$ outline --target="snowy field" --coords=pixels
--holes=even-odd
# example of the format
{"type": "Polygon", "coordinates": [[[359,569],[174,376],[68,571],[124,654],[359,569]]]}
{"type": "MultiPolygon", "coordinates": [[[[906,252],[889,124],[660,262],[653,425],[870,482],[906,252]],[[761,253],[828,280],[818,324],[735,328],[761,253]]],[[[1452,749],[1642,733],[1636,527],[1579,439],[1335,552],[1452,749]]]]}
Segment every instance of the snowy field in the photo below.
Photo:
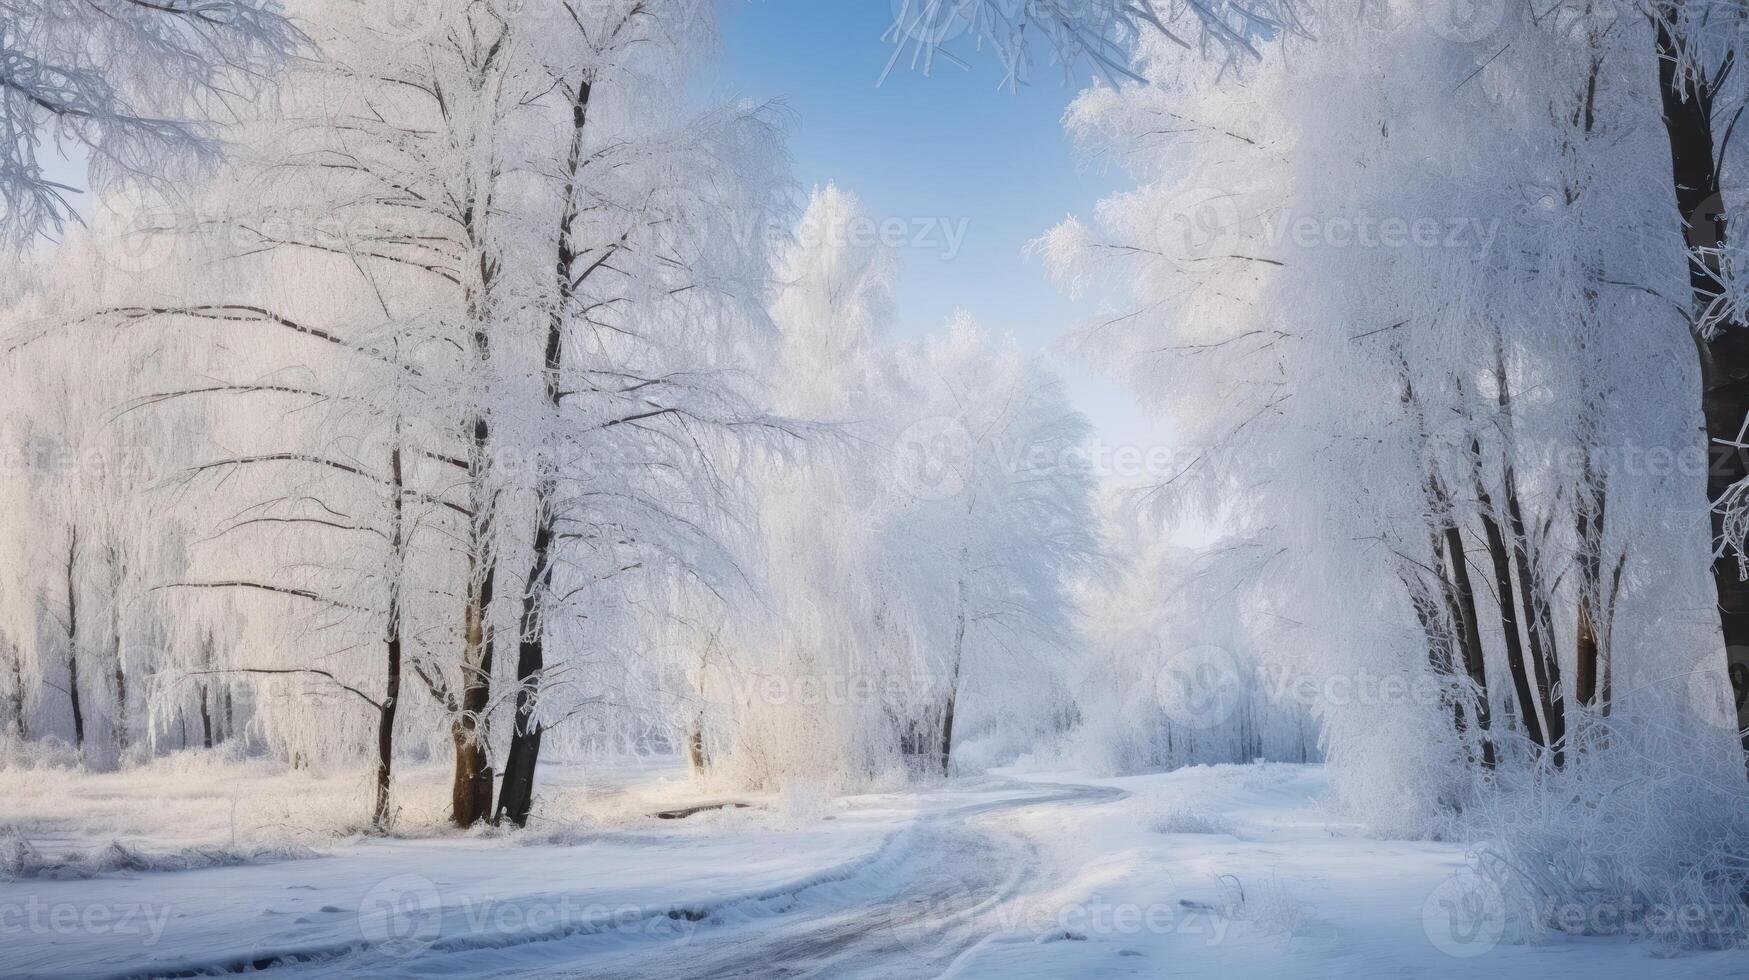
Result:
{"type": "Polygon", "coordinates": [[[1461,845],[1377,840],[1327,811],[1322,767],[1280,765],[1195,767],[1162,774],[1097,780],[1072,773],[1002,771],[914,790],[830,799],[804,790],[737,798],[752,805],[663,821],[648,814],[685,804],[724,801],[665,761],[556,768],[547,776],[557,801],[575,795],[575,820],[515,833],[402,838],[336,837],[333,815],[349,781],[212,759],[171,761],[124,777],[13,769],[0,772],[0,792],[26,809],[5,833],[7,876],[0,884],[0,974],[9,977],[121,977],[243,972],[414,977],[505,975],[656,977],[821,975],[838,977],[1323,976],[1695,977],[1749,975],[1742,953],[1670,954],[1656,936],[1575,939],[1556,932],[1520,936],[1485,885],[1470,877],[1461,845]],[[50,818],[49,799],[75,806],[79,821],[50,818]]]}

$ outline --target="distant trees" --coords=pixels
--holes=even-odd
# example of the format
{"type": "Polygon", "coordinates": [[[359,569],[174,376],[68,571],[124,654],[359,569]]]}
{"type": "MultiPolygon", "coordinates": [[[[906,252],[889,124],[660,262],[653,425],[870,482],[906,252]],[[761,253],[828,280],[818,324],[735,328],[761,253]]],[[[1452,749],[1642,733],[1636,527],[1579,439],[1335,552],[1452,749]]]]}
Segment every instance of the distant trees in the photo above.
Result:
{"type": "Polygon", "coordinates": [[[1067,655],[1074,639],[1072,584],[1093,574],[1100,560],[1092,508],[1093,478],[1081,449],[1090,432],[1086,420],[1069,406],[1058,379],[1038,369],[1017,350],[994,341],[963,314],[942,335],[901,353],[912,425],[900,435],[895,464],[905,489],[918,499],[897,514],[886,545],[910,567],[903,586],[920,619],[931,666],[940,683],[931,752],[943,773],[949,771],[956,730],[968,721],[962,694],[991,700],[972,721],[993,726],[1006,715],[1049,716],[1047,704],[1023,712],[1017,702],[1040,697],[1065,703],[1064,691],[1048,689],[1068,676],[1067,655]],[[1015,669],[1034,679],[1031,684],[991,681],[1015,669]]]}
{"type": "Polygon", "coordinates": [[[1069,589],[1097,563],[1090,508],[1091,476],[1078,450],[1086,423],[1066,405],[1057,380],[962,317],[926,343],[897,344],[883,335],[891,301],[892,257],[854,231],[866,219],[853,197],[831,186],[816,190],[777,266],[780,288],[772,310],[783,337],[779,366],[768,375],[778,411],[813,420],[805,447],[765,461],[758,474],[759,552],[768,617],[725,608],[720,620],[690,610],[686,619],[726,625],[676,631],[703,649],[687,666],[699,705],[686,719],[701,718],[712,766],[760,785],[811,777],[852,785],[899,769],[942,774],[959,733],[1022,736],[1049,729],[1065,704],[1075,635],[1069,589]]]}

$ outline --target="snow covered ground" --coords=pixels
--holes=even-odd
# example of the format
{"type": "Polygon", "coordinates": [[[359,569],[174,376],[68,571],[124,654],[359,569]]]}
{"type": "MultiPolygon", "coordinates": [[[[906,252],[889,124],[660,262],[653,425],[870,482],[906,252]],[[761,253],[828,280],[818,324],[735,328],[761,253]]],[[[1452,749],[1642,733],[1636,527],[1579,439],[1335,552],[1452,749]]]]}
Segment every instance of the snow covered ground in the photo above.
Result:
{"type": "Polygon", "coordinates": [[[250,790],[224,799],[176,797],[194,779],[0,771],[0,791],[24,808],[7,833],[10,879],[0,881],[0,976],[146,976],[244,970],[314,975],[427,976],[518,975],[653,977],[829,975],[834,977],[1333,976],[1749,976],[1749,957],[1737,952],[1668,955],[1657,941],[1541,934],[1535,943],[1516,942],[1488,888],[1468,875],[1461,845],[1376,840],[1323,808],[1324,773],[1318,766],[1226,766],[1124,778],[1004,771],[924,789],[832,799],[801,790],[747,799],[755,805],[663,821],[647,815],[666,806],[725,798],[686,780],[669,764],[556,768],[548,774],[549,800],[575,800],[576,821],[518,835],[443,835],[386,839],[331,836],[348,783],[209,759],[250,790]],[[75,822],[32,809],[77,797],[83,817],[75,822]],[[25,793],[34,777],[51,791],[25,793]]]}

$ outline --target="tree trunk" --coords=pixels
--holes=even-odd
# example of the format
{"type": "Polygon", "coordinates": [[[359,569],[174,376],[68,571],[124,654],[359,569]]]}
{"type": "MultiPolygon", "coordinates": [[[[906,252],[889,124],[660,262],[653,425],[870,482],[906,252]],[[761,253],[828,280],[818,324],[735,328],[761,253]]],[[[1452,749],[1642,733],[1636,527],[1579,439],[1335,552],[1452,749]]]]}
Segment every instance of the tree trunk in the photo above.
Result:
{"type": "Polygon", "coordinates": [[[1473,706],[1480,743],[1482,765],[1492,769],[1498,761],[1491,734],[1491,705],[1477,608],[1461,529],[1453,522],[1447,521],[1444,532],[1445,540],[1444,554],[1449,584],[1448,601],[1458,628],[1464,670],[1474,690],[1475,699],[1473,706]]]}
{"type": "MultiPolygon", "coordinates": [[[[533,786],[544,727],[535,716],[538,705],[537,689],[544,665],[544,626],[542,611],[551,578],[550,552],[554,529],[550,511],[544,511],[538,522],[531,575],[524,594],[519,647],[515,726],[511,738],[495,820],[507,819],[520,828],[526,826],[532,805],[533,786]]],[[[551,488],[546,486],[541,496],[550,500],[551,488]]]]}
{"type": "Polygon", "coordinates": [[[125,576],[118,549],[112,545],[107,549],[112,575],[111,615],[112,649],[112,682],[116,701],[114,729],[118,762],[122,759],[129,747],[128,685],[123,660],[122,595],[125,576]]]}
{"type": "Polygon", "coordinates": [[[1501,467],[1508,529],[1511,536],[1513,561],[1517,574],[1521,612],[1544,725],[1544,732],[1554,766],[1559,769],[1564,763],[1566,723],[1564,693],[1558,650],[1555,644],[1550,619],[1550,607],[1537,565],[1531,554],[1532,545],[1515,475],[1511,388],[1505,364],[1504,340],[1497,328],[1495,338],[1495,360],[1494,371],[1503,438],[1501,467]]]}
{"type": "Polygon", "coordinates": [[[1552,762],[1557,769],[1564,764],[1566,726],[1564,692],[1558,652],[1554,645],[1547,598],[1530,552],[1530,545],[1512,469],[1508,463],[1505,473],[1505,490],[1509,527],[1513,540],[1513,557],[1518,579],[1521,611],[1524,615],[1530,657],[1552,762]]]}
{"type": "Polygon", "coordinates": [[[452,786],[452,814],[455,825],[466,829],[488,818],[491,811],[493,773],[485,745],[479,740],[478,727],[458,719],[452,726],[452,738],[455,750],[455,774],[452,786]]]}
{"type": "Polygon", "coordinates": [[[687,736],[687,750],[690,771],[696,774],[702,774],[705,770],[708,762],[704,744],[703,722],[701,718],[687,736]]]}
{"type": "Polygon", "coordinates": [[[1724,515],[1717,507],[1735,484],[1749,477],[1749,451],[1739,445],[1739,433],[1749,415],[1749,335],[1736,312],[1725,305],[1719,271],[1719,250],[1728,240],[1724,203],[1720,190],[1712,116],[1713,96],[1705,80],[1681,71],[1688,40],[1676,19],[1684,7],[1682,0],[1661,0],[1655,6],[1654,30],[1664,124],[1671,154],[1674,194],[1689,245],[1688,266],[1701,379],[1701,403],[1709,462],[1707,492],[1712,505],[1711,529],[1716,546],[1713,569],[1727,669],[1745,749],[1749,751],[1749,587],[1741,557],[1724,545],[1724,515]]]}
{"type": "MultiPolygon", "coordinates": [[[[494,642],[488,618],[494,591],[495,557],[492,553],[490,517],[481,517],[474,522],[464,618],[464,656],[460,713],[452,725],[452,737],[455,747],[455,768],[452,789],[452,821],[464,829],[489,818],[491,811],[493,774],[485,738],[485,715],[489,705],[493,666],[494,642]]],[[[483,434],[486,426],[482,418],[477,429],[483,434]]],[[[481,507],[491,506],[479,494],[481,507]]]]}
{"type": "Polygon", "coordinates": [[[120,632],[118,625],[113,650],[113,682],[116,700],[115,733],[119,759],[129,749],[129,740],[128,691],[120,632]]]}
{"type": "MultiPolygon", "coordinates": [[[[553,574],[552,551],[556,535],[557,479],[555,459],[541,459],[543,474],[537,489],[533,552],[521,609],[515,724],[505,768],[496,819],[508,819],[518,827],[527,826],[544,726],[535,717],[544,665],[545,615],[553,574]]],[[[546,408],[556,426],[561,409],[564,330],[578,279],[575,268],[578,257],[574,237],[576,184],[583,165],[584,139],[592,90],[591,77],[585,74],[571,98],[573,129],[569,146],[554,265],[554,304],[549,313],[543,372],[546,408]]]]}
{"type": "Polygon", "coordinates": [[[949,775],[950,767],[953,731],[963,656],[963,648],[966,624],[967,585],[963,570],[965,563],[962,555],[962,574],[957,587],[957,599],[956,626],[952,652],[952,665],[942,724],[940,747],[940,766],[943,776],[949,775]]]}
{"type": "Polygon", "coordinates": [[[199,703],[203,748],[210,750],[213,746],[213,731],[211,714],[209,704],[209,693],[207,684],[203,683],[199,685],[199,703]]]}
{"type": "MultiPolygon", "coordinates": [[[[1482,766],[1491,769],[1497,764],[1497,757],[1491,734],[1491,708],[1479,618],[1463,535],[1459,526],[1451,494],[1441,478],[1427,432],[1426,415],[1413,386],[1409,364],[1400,349],[1394,349],[1401,381],[1401,400],[1413,415],[1426,473],[1424,489],[1432,532],[1430,546],[1456,647],[1474,694],[1473,708],[1479,740],[1482,766]]],[[[1449,674],[1455,667],[1450,641],[1446,643],[1443,657],[1430,654],[1449,674]]],[[[1453,705],[1454,723],[1461,738],[1467,732],[1462,702],[1453,705]]]]}
{"type": "Polygon", "coordinates": [[[1495,589],[1508,663],[1521,720],[1533,744],[1542,750],[1548,745],[1538,714],[1541,697],[1534,689],[1528,673],[1515,603],[1510,556],[1505,539],[1495,515],[1493,502],[1484,485],[1480,461],[1480,445],[1478,440],[1472,440],[1472,452],[1480,519],[1493,568],[1495,589]]]}
{"type": "Polygon", "coordinates": [[[394,730],[402,681],[401,580],[404,573],[404,482],[399,418],[395,430],[395,443],[391,449],[391,510],[390,531],[391,559],[394,563],[387,596],[385,649],[386,657],[385,694],[379,708],[377,743],[376,791],[372,814],[372,827],[380,832],[389,829],[393,818],[391,789],[394,752],[394,730]]]}
{"type": "Polygon", "coordinates": [[[1595,473],[1590,452],[1587,447],[1576,492],[1575,508],[1578,573],[1575,648],[1575,694],[1579,704],[1588,709],[1597,708],[1599,703],[1599,672],[1603,655],[1599,621],[1603,617],[1602,554],[1606,529],[1606,488],[1595,473]]]}
{"type": "MultiPolygon", "coordinates": [[[[469,827],[491,817],[494,774],[489,759],[485,728],[494,667],[494,639],[490,616],[495,591],[496,559],[494,510],[497,496],[486,486],[490,467],[490,424],[483,408],[475,407],[469,434],[469,476],[472,487],[468,547],[468,567],[463,623],[464,644],[459,715],[451,726],[455,750],[455,767],[452,788],[452,819],[458,827],[469,827]]],[[[474,343],[476,357],[482,370],[488,362],[489,343],[481,310],[473,310],[476,320],[474,343]]]]}
{"type": "Polygon", "coordinates": [[[15,735],[20,743],[26,741],[28,734],[26,715],[26,693],[22,671],[22,654],[16,643],[5,637],[0,637],[0,640],[8,654],[10,671],[12,675],[12,690],[11,697],[13,712],[13,723],[15,735]]]}
{"type": "Polygon", "coordinates": [[[80,690],[78,648],[78,600],[76,582],[76,564],[78,545],[78,527],[69,528],[70,537],[66,565],[66,592],[67,614],[66,636],[67,646],[68,690],[74,728],[75,746],[82,749],[84,744],[85,730],[80,690]]]}
{"type": "MultiPolygon", "coordinates": [[[[213,735],[208,686],[204,680],[198,684],[198,702],[202,733],[203,747],[209,749],[213,747],[213,735]]],[[[215,639],[210,629],[204,636],[202,647],[202,663],[204,671],[210,674],[215,665],[215,639]]]]}

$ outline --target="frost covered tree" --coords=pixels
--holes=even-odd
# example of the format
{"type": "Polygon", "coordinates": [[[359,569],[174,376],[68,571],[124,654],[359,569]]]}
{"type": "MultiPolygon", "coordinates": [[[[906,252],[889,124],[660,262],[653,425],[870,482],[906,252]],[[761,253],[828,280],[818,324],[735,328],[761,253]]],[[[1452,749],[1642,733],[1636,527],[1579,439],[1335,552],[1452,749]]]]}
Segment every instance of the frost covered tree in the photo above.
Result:
{"type": "MultiPolygon", "coordinates": [[[[1156,39],[1144,44],[1134,65],[1151,83],[1092,87],[1069,113],[1070,129],[1088,151],[1129,169],[1137,185],[1101,204],[1095,226],[1067,222],[1040,243],[1053,268],[1071,287],[1111,282],[1132,296],[1076,340],[1169,415],[1183,440],[1181,464],[1162,474],[1148,501],[1171,516],[1216,523],[1230,543],[1257,549],[1250,642],[1295,650],[1310,676],[1428,678],[1436,695],[1383,705],[1401,720],[1380,728],[1380,706],[1320,705],[1338,773],[1367,771],[1361,784],[1396,800],[1456,806],[1471,772],[1509,760],[1558,767],[1571,760],[1576,716],[1621,710],[1624,686],[1643,693],[1636,710],[1663,711],[1669,689],[1643,694],[1688,661],[1699,634],[1683,626],[1649,649],[1697,584],[1690,577],[1644,571],[1683,564],[1697,540],[1673,518],[1683,475],[1637,462],[1633,454],[1682,445],[1687,405],[1654,393],[1680,389],[1684,366],[1672,293],[1663,196],[1648,181],[1666,170],[1664,145],[1639,137],[1655,118],[1648,75],[1598,71],[1647,38],[1624,28],[1605,33],[1576,7],[1545,19],[1506,17],[1492,61],[1405,5],[1358,18],[1335,12],[1237,77],[1156,39]],[[1386,87],[1350,71],[1359,57],[1415,84],[1386,87]],[[1347,93],[1319,110],[1301,100],[1310,91],[1347,93]],[[1378,740],[1380,730],[1424,732],[1419,738],[1378,740]]],[[[1430,814],[1397,810],[1389,819],[1423,827],[1430,814]]]]}
{"type": "Polygon", "coordinates": [[[1089,432],[1086,420],[1069,406],[1059,379],[1030,362],[1012,344],[995,341],[963,313],[950,322],[945,333],[903,352],[901,363],[911,422],[895,442],[895,489],[916,499],[896,515],[888,543],[909,565],[903,588],[921,622],[929,663],[940,683],[927,714],[931,724],[927,751],[943,773],[949,772],[956,730],[988,728],[1006,715],[1041,717],[1063,676],[1063,657],[1073,641],[1071,585],[1094,570],[1099,554],[1092,514],[1092,477],[1081,448],[1089,432]],[[1032,689],[992,679],[1017,668],[1038,679],[1032,689]],[[968,714],[966,700],[983,714],[968,714]]]}
{"type": "Polygon", "coordinates": [[[404,670],[425,681],[447,710],[456,754],[458,819],[471,823],[485,815],[492,790],[485,746],[476,735],[490,686],[493,494],[485,490],[489,332],[500,258],[489,228],[503,146],[513,135],[495,122],[506,104],[505,23],[483,5],[459,4],[446,11],[446,45],[410,48],[359,19],[352,5],[315,4],[303,9],[326,57],[288,77],[283,107],[243,126],[237,137],[249,149],[235,178],[216,184],[167,230],[192,269],[171,290],[148,278],[136,292],[152,299],[108,305],[87,315],[118,329],[160,331],[217,358],[211,379],[166,387],[150,398],[153,405],[196,400],[208,405],[219,431],[183,475],[215,527],[193,575],[168,585],[180,593],[251,597],[276,612],[255,617],[267,641],[250,647],[273,655],[215,668],[265,678],[286,678],[368,712],[321,720],[292,698],[261,721],[272,738],[300,757],[347,754],[368,743],[376,760],[374,825],[393,819],[389,793],[404,670]],[[296,637],[327,636],[334,647],[319,657],[294,651],[296,637]],[[454,620],[437,612],[448,597],[460,608],[454,620]],[[245,350],[228,346],[240,333],[257,340],[245,350]]]}
{"type": "Polygon", "coordinates": [[[884,417],[890,394],[890,350],[885,338],[892,302],[893,258],[884,248],[853,233],[866,218],[855,196],[830,185],[815,189],[773,269],[778,285],[771,315],[781,334],[780,348],[764,376],[776,413],[814,421],[806,447],[766,457],[754,474],[758,518],[753,546],[764,594],[752,610],[721,608],[711,617],[694,610],[686,618],[709,625],[693,632],[683,673],[693,678],[685,709],[714,770],[751,785],[775,785],[792,778],[826,779],[851,784],[876,778],[901,765],[895,718],[905,711],[916,672],[915,641],[895,570],[880,549],[879,531],[889,511],[881,493],[891,432],[884,417]]]}
{"type": "Polygon", "coordinates": [[[896,47],[887,70],[906,63],[927,73],[939,58],[962,66],[961,47],[986,47],[1002,66],[1005,87],[1013,88],[1030,80],[1036,60],[1049,58],[1068,74],[1084,64],[1107,78],[1139,78],[1130,64],[1135,44],[1155,35],[1181,48],[1215,54],[1229,64],[1258,58],[1260,46],[1286,32],[1303,30],[1300,12],[1305,0],[974,0],[899,0],[893,3],[893,21],[885,38],[896,47]]]}
{"type": "Polygon", "coordinates": [[[302,47],[303,37],[274,0],[11,0],[0,8],[0,163],[0,238],[16,246],[77,216],[66,195],[77,191],[49,177],[42,162],[45,151],[75,147],[86,155],[98,186],[107,188],[122,180],[184,176],[192,172],[188,165],[213,156],[219,143],[209,119],[232,113],[231,101],[246,96],[302,47]]]}
{"type": "Polygon", "coordinates": [[[209,531],[191,546],[191,567],[156,587],[179,598],[184,634],[208,624],[183,667],[205,719],[214,677],[256,682],[254,724],[266,740],[296,760],[374,759],[374,827],[393,821],[393,764],[404,736],[446,731],[455,756],[451,819],[463,826],[498,817],[526,822],[543,731],[599,706],[611,672],[602,651],[627,649],[619,669],[636,665],[629,607],[655,582],[688,578],[725,591],[746,579],[730,543],[739,534],[736,472],[760,446],[792,443],[791,427],[763,412],[750,379],[768,347],[766,226],[783,210],[780,139],[762,106],[692,107],[673,79],[710,34],[697,4],[633,2],[508,12],[462,0],[438,8],[429,33],[412,46],[347,3],[299,6],[325,57],[288,75],[281,102],[236,128],[237,167],[163,224],[162,254],[98,301],[70,304],[78,321],[187,352],[189,375],[153,374],[154,388],[124,406],[130,417],[186,409],[210,421],[173,477],[187,518],[209,531]],[[248,605],[247,625],[217,623],[235,605],[248,605]],[[503,792],[494,785],[496,753],[507,752],[503,792]],[[496,655],[503,636],[518,639],[516,660],[496,655]]]}
{"type": "Polygon", "coordinates": [[[163,603],[152,592],[160,577],[180,567],[187,529],[155,491],[171,454],[170,443],[190,430],[187,417],[141,418],[120,411],[120,403],[163,367],[165,350],[151,341],[108,343],[88,325],[64,326],[64,317],[117,278],[100,255],[114,240],[81,234],[53,261],[24,269],[30,284],[7,309],[8,322],[25,325],[4,355],[8,394],[0,410],[9,438],[3,485],[9,511],[34,532],[9,540],[2,563],[10,622],[36,622],[36,628],[12,634],[25,642],[15,652],[15,707],[34,706],[40,717],[30,728],[35,734],[69,738],[92,766],[109,767],[137,759],[153,749],[155,716],[161,700],[155,679],[168,659],[163,603]],[[79,357],[86,369],[72,378],[52,365],[79,357]]]}
{"type": "Polygon", "coordinates": [[[1749,574],[1745,573],[1744,542],[1749,523],[1742,509],[1749,490],[1749,455],[1744,448],[1743,428],[1749,421],[1749,339],[1745,332],[1736,258],[1740,251],[1728,231],[1747,205],[1729,195],[1728,175],[1741,165],[1739,152],[1732,152],[1732,136],[1749,98],[1749,90],[1732,69],[1746,41],[1744,4],[1727,0],[1654,0],[1646,5],[1657,70],[1657,98],[1669,155],[1668,177],[1656,189],[1674,194],[1683,242],[1670,242],[1685,256],[1688,300],[1680,305],[1695,339],[1708,460],[1706,490],[1712,506],[1713,570],[1726,656],[1726,669],[1745,750],[1749,752],[1749,574]]]}
{"type": "Polygon", "coordinates": [[[569,125],[562,152],[535,163],[551,184],[536,194],[534,241],[547,250],[549,278],[533,287],[542,330],[519,346],[540,352],[541,392],[502,410],[516,428],[509,438],[535,466],[511,496],[529,504],[519,612],[514,721],[496,816],[526,824],[544,728],[601,697],[591,648],[613,641],[590,625],[656,580],[684,580],[720,594],[747,592],[735,547],[746,503],[734,478],[756,446],[792,439],[785,422],[765,415],[750,379],[773,339],[765,308],[768,252],[748,235],[782,215],[780,138],[762,106],[688,109],[673,84],[690,58],[710,41],[708,10],[696,2],[635,2],[579,7],[542,61],[566,96],[554,108],[569,125]],[[568,656],[547,655],[554,636],[571,636],[568,656]]]}

